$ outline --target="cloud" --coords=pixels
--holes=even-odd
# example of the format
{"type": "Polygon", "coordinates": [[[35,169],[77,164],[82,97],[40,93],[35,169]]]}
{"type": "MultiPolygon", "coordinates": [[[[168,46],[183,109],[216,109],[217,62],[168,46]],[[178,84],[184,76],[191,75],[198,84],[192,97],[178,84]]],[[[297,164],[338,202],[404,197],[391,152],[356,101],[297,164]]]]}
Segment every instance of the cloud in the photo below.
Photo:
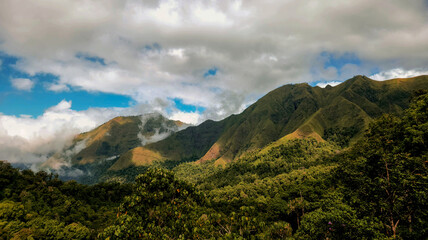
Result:
{"type": "Polygon", "coordinates": [[[47,108],[47,112],[61,112],[66,111],[70,109],[71,109],[72,103],[71,101],[62,100],[61,102],[54,106],[48,109],[47,108]]]}
{"type": "Polygon", "coordinates": [[[27,91],[31,91],[31,90],[34,86],[35,85],[34,81],[31,80],[26,78],[14,78],[16,79],[11,79],[11,83],[13,87],[19,90],[27,91]]]}
{"type": "Polygon", "coordinates": [[[46,83],[45,86],[46,89],[54,92],[65,92],[70,90],[70,89],[67,85],[59,83],[46,83]]]}
{"type": "Polygon", "coordinates": [[[343,82],[336,81],[332,81],[330,82],[326,82],[318,83],[316,86],[323,88],[324,88],[329,85],[333,87],[338,85],[342,83],[343,82]]]}
{"type": "Polygon", "coordinates": [[[166,138],[178,130],[178,126],[172,127],[168,127],[165,123],[161,123],[161,127],[153,129],[154,133],[150,134],[143,134],[145,126],[150,119],[159,119],[160,115],[159,113],[154,113],[150,114],[146,114],[141,116],[141,125],[139,125],[140,131],[138,134],[138,137],[141,141],[141,143],[144,147],[144,145],[162,140],[166,138]]]}
{"type": "Polygon", "coordinates": [[[89,130],[102,123],[124,112],[130,113],[130,109],[114,109],[94,108],[83,111],[76,111],[71,109],[71,101],[63,100],[55,106],[48,109],[40,116],[36,118],[29,116],[15,117],[17,116],[0,115],[0,159],[4,159],[14,163],[18,162],[23,163],[37,163],[45,161],[51,155],[61,149],[70,142],[74,135],[89,130]]]}
{"type": "Polygon", "coordinates": [[[428,75],[428,70],[414,69],[407,70],[401,68],[397,68],[385,71],[375,74],[369,77],[375,80],[379,80],[379,81],[397,78],[406,78],[413,77],[421,75],[428,75]]]}
{"type": "Polygon", "coordinates": [[[315,0],[305,1],[271,1],[267,4],[259,1],[210,1],[192,0],[186,3],[176,0],[151,1],[121,0],[109,0],[98,2],[8,0],[0,1],[0,50],[19,58],[16,68],[31,75],[38,73],[50,73],[58,76],[58,81],[48,86],[49,90],[59,92],[74,89],[122,94],[130,96],[139,103],[151,102],[155,99],[181,98],[184,102],[204,107],[217,119],[239,111],[249,97],[258,96],[284,84],[302,82],[342,80],[357,74],[369,74],[374,65],[380,69],[391,69],[399,67],[413,69],[428,66],[428,24],[424,0],[405,2],[397,0],[351,1],[331,0],[321,3],[315,0]],[[321,60],[317,58],[323,51],[336,54],[353,53],[364,63],[359,66],[321,68],[315,75],[310,72],[321,60]],[[219,70],[205,79],[204,74],[214,66],[219,70]],[[222,98],[226,95],[237,102],[222,104],[222,98]],[[87,59],[98,59],[103,61],[91,61],[87,59]]]}
{"type": "Polygon", "coordinates": [[[183,112],[179,111],[172,114],[170,117],[171,120],[178,120],[184,123],[196,125],[198,122],[199,124],[199,119],[201,118],[201,114],[194,112],[183,112]]]}

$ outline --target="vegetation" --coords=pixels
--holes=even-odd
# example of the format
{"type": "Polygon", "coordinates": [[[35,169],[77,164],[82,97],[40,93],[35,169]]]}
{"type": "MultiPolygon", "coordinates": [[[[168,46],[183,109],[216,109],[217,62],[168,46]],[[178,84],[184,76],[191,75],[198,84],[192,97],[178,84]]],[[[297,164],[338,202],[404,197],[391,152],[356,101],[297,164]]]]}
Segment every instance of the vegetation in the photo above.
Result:
{"type": "Polygon", "coordinates": [[[0,239],[94,239],[101,230],[113,223],[119,204],[125,196],[131,193],[131,184],[103,183],[91,186],[79,184],[74,181],[63,182],[56,176],[42,172],[34,173],[30,170],[20,171],[11,167],[8,163],[0,162],[0,239]]]}
{"type": "Polygon", "coordinates": [[[238,159],[223,166],[214,161],[178,163],[172,161],[165,163],[159,162],[153,167],[147,167],[144,173],[137,176],[133,184],[105,183],[90,186],[82,185],[73,181],[63,182],[53,175],[42,172],[34,173],[28,170],[18,171],[6,163],[0,163],[0,238],[11,239],[239,239],[428,239],[428,196],[426,192],[428,184],[428,93],[421,91],[416,94],[409,108],[399,115],[383,115],[371,122],[361,139],[347,148],[342,148],[352,128],[334,128],[328,131],[331,137],[344,132],[346,136],[338,141],[320,141],[309,138],[275,142],[261,149],[248,152],[238,159]]]}
{"type": "Polygon", "coordinates": [[[312,87],[307,84],[286,85],[272,91],[260,99],[240,114],[231,116],[219,122],[208,121],[200,125],[178,132],[163,140],[145,147],[158,152],[169,159],[178,161],[192,156],[203,157],[214,144],[218,144],[219,151],[212,155],[208,161],[220,157],[230,160],[243,155],[250,151],[262,148],[286,135],[296,132],[305,137],[310,136],[316,136],[335,141],[341,146],[346,146],[361,138],[370,121],[386,113],[400,114],[407,108],[413,91],[420,89],[428,89],[428,76],[422,76],[409,79],[395,79],[381,82],[370,79],[364,76],[357,76],[335,87],[329,88],[312,87]]]}
{"type": "Polygon", "coordinates": [[[307,84],[286,85],[272,91],[242,112],[220,121],[209,120],[197,126],[193,126],[177,132],[182,124],[167,119],[157,114],[140,116],[115,118],[93,130],[79,135],[70,148],[56,154],[43,165],[47,168],[58,163],[57,159],[72,163],[74,167],[92,175],[88,178],[86,173],[79,178],[75,178],[78,182],[89,184],[105,181],[112,178],[125,181],[134,180],[137,175],[144,172],[149,166],[156,165],[170,169],[183,163],[199,159],[203,162],[218,160],[214,165],[221,165],[241,157],[251,151],[256,151],[282,138],[289,139],[313,137],[318,140],[324,139],[340,147],[348,147],[363,137],[369,123],[383,114],[401,114],[408,108],[412,92],[418,89],[428,89],[428,76],[422,76],[406,79],[395,79],[381,82],[372,80],[364,76],[356,76],[342,84],[327,88],[312,87],[307,84]],[[150,143],[150,137],[166,136],[168,132],[172,132],[170,136],[160,141],[150,143]]]}

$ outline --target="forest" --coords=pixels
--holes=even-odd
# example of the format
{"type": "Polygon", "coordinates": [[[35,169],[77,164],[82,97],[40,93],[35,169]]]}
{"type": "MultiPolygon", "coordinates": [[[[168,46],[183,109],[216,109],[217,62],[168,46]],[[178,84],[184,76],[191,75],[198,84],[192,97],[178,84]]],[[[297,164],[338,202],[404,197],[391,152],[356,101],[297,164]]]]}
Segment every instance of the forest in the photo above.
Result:
{"type": "Polygon", "coordinates": [[[199,163],[188,162],[168,167],[156,164],[138,176],[131,183],[106,182],[93,185],[85,185],[72,181],[63,181],[53,174],[15,169],[7,162],[0,162],[0,239],[428,239],[428,92],[420,91],[413,98],[409,108],[399,115],[386,114],[371,122],[363,137],[355,143],[348,143],[347,134],[353,129],[328,129],[326,141],[318,141],[312,138],[291,140],[247,153],[238,159],[224,166],[217,166],[214,161],[199,163]]]}

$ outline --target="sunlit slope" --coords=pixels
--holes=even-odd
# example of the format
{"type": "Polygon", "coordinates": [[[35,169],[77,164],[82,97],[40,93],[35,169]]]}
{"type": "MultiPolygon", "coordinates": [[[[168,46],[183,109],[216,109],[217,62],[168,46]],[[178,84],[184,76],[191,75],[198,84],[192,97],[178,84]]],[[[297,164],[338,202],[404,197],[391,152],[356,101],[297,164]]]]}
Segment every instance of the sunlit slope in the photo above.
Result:
{"type": "MultiPolygon", "coordinates": [[[[43,168],[58,169],[64,166],[81,166],[91,164],[99,164],[109,161],[111,165],[123,155],[133,149],[137,147],[143,146],[149,143],[158,141],[167,137],[172,133],[189,126],[179,121],[170,120],[156,113],[137,116],[117,117],[107,122],[88,132],[82,133],[75,137],[71,145],[56,153],[40,166],[43,168]]],[[[119,163],[115,166],[138,166],[142,162],[136,160],[130,163],[119,163]]]]}
{"type": "Polygon", "coordinates": [[[152,164],[153,162],[166,160],[158,153],[153,151],[152,151],[140,146],[132,149],[127,152],[120,157],[108,170],[112,170],[115,171],[124,169],[133,166],[147,166],[152,164]]]}
{"type": "Polygon", "coordinates": [[[351,143],[361,136],[369,121],[385,113],[399,113],[408,107],[410,98],[413,92],[420,89],[428,89],[428,76],[422,76],[405,79],[394,79],[386,81],[376,81],[364,76],[356,76],[337,86],[324,88],[312,87],[307,84],[286,85],[270,92],[240,114],[231,116],[219,122],[210,121],[174,134],[164,140],[147,145],[146,148],[159,153],[164,157],[169,159],[178,160],[185,158],[199,158],[203,161],[221,158],[221,161],[230,161],[248,151],[254,149],[262,148],[270,143],[286,136],[287,139],[300,138],[310,136],[320,140],[324,139],[335,140],[344,145],[351,143]]]}
{"type": "Polygon", "coordinates": [[[83,164],[92,163],[98,160],[116,156],[133,148],[139,146],[141,141],[138,138],[137,134],[140,130],[139,126],[141,123],[140,117],[135,116],[131,117],[117,117],[105,123],[93,130],[85,133],[79,134],[74,140],[77,144],[83,141],[86,147],[84,148],[72,157],[72,164],[83,164]]]}

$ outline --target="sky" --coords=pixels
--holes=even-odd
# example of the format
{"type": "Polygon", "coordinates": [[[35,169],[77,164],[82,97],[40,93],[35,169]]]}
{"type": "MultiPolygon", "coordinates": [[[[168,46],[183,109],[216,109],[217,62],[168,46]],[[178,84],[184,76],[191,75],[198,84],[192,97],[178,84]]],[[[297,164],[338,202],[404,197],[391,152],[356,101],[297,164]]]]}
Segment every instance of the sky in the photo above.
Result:
{"type": "Polygon", "coordinates": [[[116,116],[159,112],[170,118],[197,125],[207,119],[219,120],[241,111],[268,92],[282,85],[306,82],[313,86],[336,85],[356,75],[365,75],[377,80],[428,74],[428,0],[400,0],[309,0],[305,1],[293,0],[229,0],[225,1],[207,0],[93,0],[89,1],[69,0],[1,0],[0,5],[0,159],[7,159],[12,162],[37,162],[63,145],[79,132],[87,131],[116,116]]]}

